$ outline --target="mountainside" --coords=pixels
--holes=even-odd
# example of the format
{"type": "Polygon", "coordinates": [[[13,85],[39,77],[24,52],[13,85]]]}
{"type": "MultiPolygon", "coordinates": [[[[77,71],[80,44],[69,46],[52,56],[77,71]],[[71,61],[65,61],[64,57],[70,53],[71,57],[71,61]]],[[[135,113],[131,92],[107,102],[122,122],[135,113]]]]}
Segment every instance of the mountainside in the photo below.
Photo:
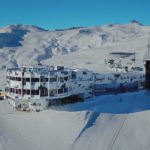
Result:
{"type": "MultiPolygon", "coordinates": [[[[150,133],[149,129],[150,123],[150,92],[145,90],[136,92],[95,97],[82,102],[70,105],[52,107],[48,110],[36,113],[34,112],[17,112],[9,106],[7,100],[3,101],[0,101],[0,150],[50,150],[106,150],[146,150],[150,149],[150,133]]],[[[12,25],[6,27],[0,28],[0,88],[4,89],[5,85],[6,69],[10,67],[17,67],[21,65],[29,65],[34,64],[40,61],[44,64],[53,65],[65,65],[65,67],[80,68],[86,68],[95,72],[104,73],[111,73],[114,71],[107,66],[104,61],[110,53],[119,56],[126,57],[127,54],[136,53],[135,61],[135,65],[144,69],[143,61],[143,57],[147,49],[148,40],[150,35],[150,26],[144,26],[134,20],[131,23],[122,25],[120,24],[111,24],[102,26],[88,27],[74,27],[64,30],[48,31],[35,26],[12,25]]]]}
{"type": "Polygon", "coordinates": [[[0,101],[0,150],[42,150],[40,149],[47,150],[51,149],[54,150],[148,150],[150,147],[150,132],[149,128],[150,124],[150,101],[149,99],[150,93],[146,91],[140,91],[142,92],[137,92],[114,95],[108,95],[95,98],[88,101],[82,102],[75,104],[70,105],[53,107],[49,110],[37,113],[17,112],[8,106],[7,101],[0,101]],[[120,97],[123,100],[120,103],[120,97]]]}
{"type": "Polygon", "coordinates": [[[83,68],[87,68],[94,71],[99,72],[109,72],[104,63],[105,57],[111,52],[132,52],[136,53],[136,62],[138,66],[143,66],[143,56],[147,49],[147,45],[149,37],[150,30],[150,26],[144,26],[140,24],[136,21],[132,21],[131,23],[127,24],[111,24],[102,26],[88,27],[80,27],[78,28],[74,27],[64,30],[48,31],[35,26],[11,25],[6,27],[0,28],[0,58],[1,62],[0,66],[1,76],[0,74],[1,87],[5,85],[5,80],[4,80],[6,68],[11,67],[16,67],[22,65],[34,64],[38,61],[41,61],[46,64],[53,65],[65,65],[66,67],[83,68]]]}

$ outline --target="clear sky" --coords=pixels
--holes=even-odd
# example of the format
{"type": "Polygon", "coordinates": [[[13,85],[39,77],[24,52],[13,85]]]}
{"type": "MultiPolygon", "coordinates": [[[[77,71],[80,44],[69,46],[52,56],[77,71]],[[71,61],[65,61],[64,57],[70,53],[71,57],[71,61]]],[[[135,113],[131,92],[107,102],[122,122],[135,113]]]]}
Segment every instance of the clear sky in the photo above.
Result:
{"type": "Polygon", "coordinates": [[[113,23],[118,23],[122,24],[127,23],[134,19],[145,25],[150,25],[150,0],[0,0],[0,26],[4,26],[13,24],[36,25],[43,28],[51,30],[56,29],[61,29],[68,28],[74,26],[91,26],[108,24],[113,23]]]}

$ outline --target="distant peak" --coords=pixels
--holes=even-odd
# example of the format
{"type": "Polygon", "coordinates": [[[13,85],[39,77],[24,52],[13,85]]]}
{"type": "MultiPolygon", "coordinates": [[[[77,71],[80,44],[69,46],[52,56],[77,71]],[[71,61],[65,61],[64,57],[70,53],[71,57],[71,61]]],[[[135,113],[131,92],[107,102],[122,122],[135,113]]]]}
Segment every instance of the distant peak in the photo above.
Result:
{"type": "Polygon", "coordinates": [[[136,20],[130,20],[132,21],[129,23],[134,24],[143,25],[140,23],[136,20]]]}
{"type": "Polygon", "coordinates": [[[18,29],[23,29],[25,27],[21,24],[14,24],[9,26],[12,30],[15,29],[15,30],[18,29]]]}
{"type": "Polygon", "coordinates": [[[14,25],[10,25],[10,27],[19,27],[17,28],[24,26],[21,24],[12,24],[14,25]]]}
{"type": "Polygon", "coordinates": [[[18,24],[15,24],[8,26],[12,29],[26,29],[24,30],[31,28],[32,28],[42,31],[49,31],[47,30],[42,28],[34,25],[26,25],[18,24]]]}
{"type": "Polygon", "coordinates": [[[61,31],[74,30],[78,29],[87,28],[86,26],[81,26],[77,27],[71,27],[64,29],[55,29],[55,31],[61,31]]]}
{"type": "Polygon", "coordinates": [[[20,24],[15,24],[12,26],[19,26],[19,27],[24,25],[20,24]]]}
{"type": "Polygon", "coordinates": [[[38,30],[45,31],[49,31],[47,30],[42,28],[35,25],[29,25],[32,27],[38,30]]]}

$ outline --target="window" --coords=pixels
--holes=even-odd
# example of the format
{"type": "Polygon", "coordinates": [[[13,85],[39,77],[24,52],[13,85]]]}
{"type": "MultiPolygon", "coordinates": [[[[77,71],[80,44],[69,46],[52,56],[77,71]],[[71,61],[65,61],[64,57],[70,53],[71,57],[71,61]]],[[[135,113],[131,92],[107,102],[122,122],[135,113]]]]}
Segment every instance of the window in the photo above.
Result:
{"type": "Polygon", "coordinates": [[[63,89],[58,89],[58,94],[62,94],[63,93],[63,89]]]}
{"type": "Polygon", "coordinates": [[[21,81],[21,77],[17,77],[17,81],[21,81]]]}
{"type": "Polygon", "coordinates": [[[21,84],[26,85],[26,78],[23,78],[23,83],[21,84]]]}
{"type": "Polygon", "coordinates": [[[35,95],[35,90],[31,90],[31,95],[35,95]]]}
{"type": "Polygon", "coordinates": [[[67,71],[63,71],[60,73],[67,75],[69,73],[67,71]]]}
{"type": "Polygon", "coordinates": [[[30,82],[30,78],[26,78],[26,82],[30,82]]]}
{"type": "Polygon", "coordinates": [[[39,90],[36,90],[35,93],[37,95],[39,95],[39,90]]]}
{"type": "Polygon", "coordinates": [[[48,78],[41,78],[41,82],[48,82],[48,78]]]}
{"type": "Polygon", "coordinates": [[[14,77],[12,77],[12,79],[14,82],[16,78],[14,77]]]}
{"type": "Polygon", "coordinates": [[[30,90],[27,89],[27,95],[30,95],[30,90]]]}
{"type": "Polygon", "coordinates": [[[32,78],[31,81],[34,82],[39,82],[39,78],[32,78]]]}
{"type": "Polygon", "coordinates": [[[40,96],[48,96],[48,90],[46,89],[41,89],[40,94],[40,96]]]}
{"type": "Polygon", "coordinates": [[[64,77],[64,80],[67,81],[68,81],[68,77],[64,77]]]}
{"type": "Polygon", "coordinates": [[[60,82],[64,82],[64,78],[62,77],[60,77],[59,80],[60,82]]]}
{"type": "Polygon", "coordinates": [[[27,94],[27,90],[25,89],[23,89],[23,94],[26,95],[27,94]]]}
{"type": "Polygon", "coordinates": [[[68,88],[64,88],[64,93],[67,93],[68,92],[68,88]]]}
{"type": "Polygon", "coordinates": [[[76,79],[77,77],[77,73],[73,71],[72,74],[72,79],[76,79]]]}
{"type": "Polygon", "coordinates": [[[56,78],[50,78],[50,82],[53,83],[51,82],[56,82],[57,81],[56,78]]]}
{"type": "Polygon", "coordinates": [[[18,89],[16,89],[16,94],[18,94],[18,89]]]}
{"type": "Polygon", "coordinates": [[[83,70],[83,75],[86,75],[88,73],[84,71],[83,70]]]}
{"type": "Polygon", "coordinates": [[[36,106],[36,103],[31,104],[34,106],[36,106]]]}
{"type": "Polygon", "coordinates": [[[21,94],[21,89],[19,89],[19,94],[21,94]]]}
{"type": "Polygon", "coordinates": [[[31,95],[39,95],[39,90],[31,90],[31,95]]]}
{"type": "Polygon", "coordinates": [[[57,90],[53,89],[54,90],[50,90],[49,93],[50,96],[56,96],[57,92],[57,90]]]}

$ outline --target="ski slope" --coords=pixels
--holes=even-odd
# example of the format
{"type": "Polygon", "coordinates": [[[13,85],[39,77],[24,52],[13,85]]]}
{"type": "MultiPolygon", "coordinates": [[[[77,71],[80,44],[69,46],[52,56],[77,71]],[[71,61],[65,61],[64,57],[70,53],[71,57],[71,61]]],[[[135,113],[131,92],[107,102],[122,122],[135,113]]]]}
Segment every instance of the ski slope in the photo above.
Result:
{"type": "Polygon", "coordinates": [[[110,24],[102,26],[87,27],[77,28],[72,28],[64,30],[60,30],[48,31],[35,26],[26,26],[17,24],[15,25],[11,25],[6,27],[0,28],[0,61],[1,59],[0,68],[1,73],[0,76],[0,88],[4,89],[6,81],[5,77],[6,75],[6,69],[10,67],[17,67],[23,65],[28,65],[35,64],[39,61],[44,64],[57,66],[58,65],[63,65],[70,68],[86,68],[92,71],[102,73],[111,73],[113,72],[110,68],[105,65],[104,61],[111,52],[129,52],[136,53],[136,59],[135,66],[144,68],[143,61],[143,57],[147,49],[148,40],[150,37],[150,27],[142,25],[137,22],[131,22],[127,24],[110,24]]]}
{"type": "Polygon", "coordinates": [[[92,150],[90,149],[99,150],[146,150],[150,148],[150,132],[149,128],[150,124],[150,91],[138,91],[140,92],[127,93],[115,95],[107,95],[91,99],[82,103],[55,107],[51,107],[49,110],[37,113],[17,112],[10,107],[7,103],[7,101],[0,101],[0,150],[35,150],[33,149],[40,150],[50,150],[48,149],[57,150],[92,150]]]}

